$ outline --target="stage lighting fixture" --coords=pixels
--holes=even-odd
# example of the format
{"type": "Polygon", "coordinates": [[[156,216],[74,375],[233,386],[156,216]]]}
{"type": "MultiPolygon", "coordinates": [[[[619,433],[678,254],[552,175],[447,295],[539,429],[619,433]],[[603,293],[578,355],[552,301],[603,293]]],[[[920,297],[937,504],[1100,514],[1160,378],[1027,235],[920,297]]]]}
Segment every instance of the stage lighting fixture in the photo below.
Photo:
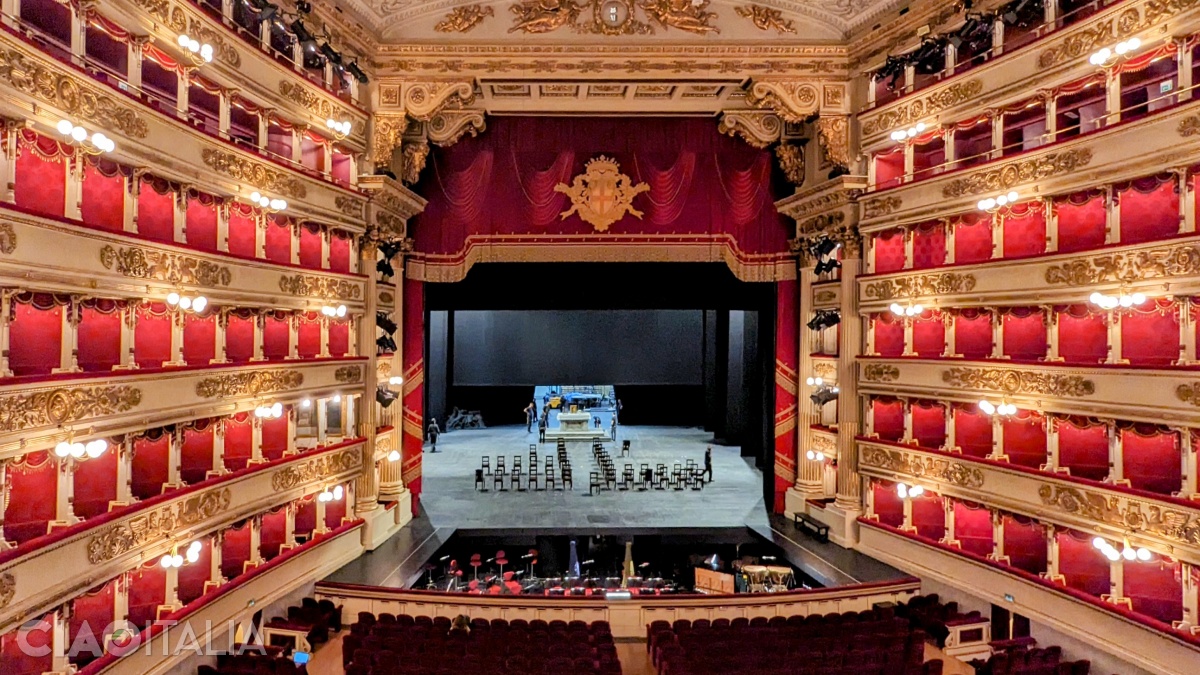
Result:
{"type": "Polygon", "coordinates": [[[340,66],[342,59],[341,54],[336,51],[326,42],[320,45],[320,52],[329,62],[340,66]]]}
{"type": "Polygon", "coordinates": [[[303,49],[307,52],[313,51],[316,47],[316,41],[314,37],[304,24],[301,19],[296,19],[290,24],[290,28],[296,39],[303,49]]]}
{"type": "Polygon", "coordinates": [[[396,393],[381,387],[377,389],[375,399],[385,409],[389,407],[398,397],[396,393]]]}
{"type": "Polygon", "coordinates": [[[813,271],[818,275],[819,275],[831,272],[841,267],[841,262],[835,259],[825,260],[818,262],[813,271]]]}
{"type": "Polygon", "coordinates": [[[296,4],[296,8],[298,13],[303,14],[308,14],[312,12],[312,7],[311,3],[304,0],[299,0],[296,4]]]}
{"type": "Polygon", "coordinates": [[[1044,14],[1044,11],[1041,0],[1017,0],[1008,5],[1003,11],[1001,17],[1005,24],[1012,25],[1018,25],[1025,27],[1044,14]]]}
{"type": "Polygon", "coordinates": [[[837,399],[839,392],[839,388],[826,386],[819,389],[810,395],[810,400],[819,408],[837,399]]]}
{"type": "Polygon", "coordinates": [[[279,10],[278,6],[270,3],[261,1],[255,3],[255,7],[258,11],[258,17],[259,21],[270,21],[276,17],[279,10]]]}
{"type": "Polygon", "coordinates": [[[346,70],[353,76],[355,77],[360,84],[367,84],[370,80],[358,65],[355,60],[346,66],[346,70]]]}
{"type": "Polygon", "coordinates": [[[394,339],[386,334],[377,338],[376,343],[381,352],[389,353],[393,353],[397,350],[397,345],[394,339]]]}
{"type": "Polygon", "coordinates": [[[381,312],[377,312],[376,318],[377,326],[385,331],[389,335],[394,334],[398,327],[396,323],[388,317],[387,313],[381,312]]]}
{"type": "Polygon", "coordinates": [[[819,331],[837,325],[840,321],[840,314],[835,310],[818,310],[815,315],[806,325],[810,330],[819,331]]]}
{"type": "Polygon", "coordinates": [[[387,258],[378,259],[376,266],[376,270],[385,277],[391,277],[394,275],[395,271],[387,258]]]}
{"type": "Polygon", "coordinates": [[[834,252],[840,245],[839,243],[834,240],[827,238],[823,238],[816,243],[813,250],[818,257],[824,257],[834,252]]]}

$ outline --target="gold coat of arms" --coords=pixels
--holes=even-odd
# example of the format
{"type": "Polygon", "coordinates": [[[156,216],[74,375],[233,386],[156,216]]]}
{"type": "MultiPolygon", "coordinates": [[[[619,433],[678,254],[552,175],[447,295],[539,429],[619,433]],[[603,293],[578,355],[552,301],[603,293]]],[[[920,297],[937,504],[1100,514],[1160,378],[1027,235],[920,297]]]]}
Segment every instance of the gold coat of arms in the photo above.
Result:
{"type": "Polygon", "coordinates": [[[638,194],[650,190],[645,182],[634,185],[630,177],[620,172],[618,163],[611,158],[599,156],[586,163],[584,173],[574,177],[572,184],[559,183],[554,187],[554,191],[566,194],[572,200],[572,207],[559,215],[564,219],[576,212],[582,220],[594,226],[597,232],[605,232],[611,224],[621,219],[627,213],[641,219],[644,214],[632,206],[632,200],[638,194]]]}

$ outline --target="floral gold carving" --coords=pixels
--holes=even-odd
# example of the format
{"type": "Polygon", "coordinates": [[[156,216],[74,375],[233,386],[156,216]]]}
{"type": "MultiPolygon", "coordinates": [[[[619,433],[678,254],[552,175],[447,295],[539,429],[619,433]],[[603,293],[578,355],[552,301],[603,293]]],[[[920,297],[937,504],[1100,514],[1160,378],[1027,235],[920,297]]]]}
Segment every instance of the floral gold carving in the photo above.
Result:
{"type": "Polygon", "coordinates": [[[196,394],[203,398],[223,398],[248,395],[253,396],[296,389],[303,384],[304,378],[301,372],[293,370],[272,370],[251,372],[231,373],[202,379],[196,386],[196,394]]]}
{"type": "Polygon", "coordinates": [[[825,157],[829,161],[838,167],[849,167],[851,163],[849,144],[849,118],[845,116],[823,116],[817,120],[817,127],[825,157]]]}
{"type": "Polygon", "coordinates": [[[788,143],[780,143],[775,149],[775,154],[781,170],[789,182],[798,187],[803,185],[805,178],[805,160],[803,147],[788,143]]]}
{"type": "Polygon", "coordinates": [[[402,152],[403,161],[400,176],[403,183],[411,185],[417,182],[424,167],[430,150],[428,142],[423,141],[404,144],[402,152]]]}
{"type": "Polygon", "coordinates": [[[16,588],[15,576],[9,572],[4,572],[0,574],[0,608],[7,607],[15,596],[16,588]]]}
{"type": "Polygon", "coordinates": [[[140,389],[125,385],[62,388],[25,394],[12,394],[0,396],[0,433],[52,425],[59,425],[84,419],[129,411],[141,403],[142,393],[140,389]]]}
{"type": "Polygon", "coordinates": [[[982,470],[967,463],[939,457],[934,457],[874,446],[861,446],[860,468],[874,468],[914,477],[929,479],[968,489],[979,489],[985,484],[985,475],[982,470]]]}
{"type": "Polygon", "coordinates": [[[112,269],[127,277],[153,280],[171,283],[210,287],[229,286],[233,275],[228,267],[187,255],[132,247],[119,249],[106,244],[100,251],[100,263],[107,269],[112,269]]]}
{"type": "Polygon", "coordinates": [[[1011,162],[996,168],[978,172],[964,178],[951,181],[943,187],[943,197],[954,198],[991,192],[1000,192],[1019,185],[1051,177],[1068,174],[1088,165],[1092,159],[1092,151],[1088,147],[1062,152],[1054,152],[1035,158],[1011,162]]]}
{"type": "Polygon", "coordinates": [[[344,115],[340,106],[336,106],[328,99],[315,93],[309,86],[287,80],[281,80],[278,86],[279,93],[289,100],[304,107],[317,116],[323,119],[328,119],[334,117],[340,117],[344,115]]]}
{"type": "Polygon", "coordinates": [[[169,540],[177,531],[206,521],[229,509],[232,499],[232,492],[229,487],[213,489],[188,496],[177,502],[161,506],[123,522],[109,526],[94,534],[88,544],[88,562],[94,565],[102,564],[127,553],[136,551],[156,542],[169,540]]]}
{"type": "Polygon", "coordinates": [[[735,12],[740,16],[750,20],[756,28],[764,31],[775,30],[780,34],[792,33],[796,32],[795,22],[790,19],[785,19],[780,10],[766,7],[755,4],[735,7],[735,12]]]}
{"type": "Polygon", "coordinates": [[[416,120],[428,121],[444,109],[469,106],[475,100],[475,91],[473,81],[464,79],[446,81],[428,81],[407,83],[404,88],[403,101],[405,112],[416,120]]]}
{"type": "Polygon", "coordinates": [[[1178,507],[1157,503],[1143,502],[1124,495],[1116,495],[1070,486],[1044,484],[1039,487],[1038,492],[1043,504],[1074,516],[1122,530],[1134,530],[1143,535],[1152,535],[1176,543],[1191,545],[1200,545],[1200,514],[1178,507]]]}
{"type": "Polygon", "coordinates": [[[363,217],[363,209],[366,203],[361,199],[344,195],[338,195],[335,199],[335,206],[344,214],[353,218],[360,219],[363,217]]]}
{"type": "Polygon", "coordinates": [[[296,199],[304,199],[307,194],[305,186],[299,179],[289,176],[283,172],[273,169],[262,163],[245,159],[232,152],[206,148],[202,152],[202,159],[209,168],[264,191],[278,193],[296,199]]]}
{"type": "Polygon", "coordinates": [[[782,131],[782,124],[779,117],[772,111],[723,111],[718,127],[719,132],[731,136],[738,136],[753,147],[761,149],[767,147],[779,139],[782,131]]]}
{"type": "Polygon", "coordinates": [[[362,380],[363,371],[361,366],[342,366],[335,370],[334,377],[337,382],[344,383],[356,383],[362,380]]]}
{"type": "Polygon", "coordinates": [[[1190,244],[1098,256],[1087,259],[1074,259],[1061,265],[1052,266],[1045,271],[1045,281],[1050,284],[1064,284],[1070,286],[1089,286],[1102,283],[1115,282],[1124,283],[1138,281],[1200,274],[1200,246],[1190,244]]]}
{"type": "Polygon", "coordinates": [[[715,12],[706,11],[712,0],[640,0],[639,5],[649,18],[664,28],[673,27],[684,31],[698,34],[719,33],[719,29],[711,23],[718,17],[715,12]]]}
{"type": "Polygon", "coordinates": [[[898,298],[907,298],[969,292],[976,286],[975,275],[946,272],[889,279],[868,283],[864,289],[864,296],[872,299],[887,300],[898,298]]]}
{"type": "Polygon", "coordinates": [[[168,0],[134,0],[134,4],[146,10],[149,15],[177,32],[184,32],[187,26],[185,16],[181,9],[172,5],[168,0]]]}
{"type": "Polygon", "coordinates": [[[1116,40],[1118,36],[1114,32],[1114,23],[1111,18],[1092,25],[1087,28],[1073,33],[1057,45],[1045,50],[1039,54],[1038,61],[1039,68],[1048,68],[1065,61],[1081,58],[1094,50],[1103,43],[1116,40]]]}
{"type": "Polygon", "coordinates": [[[571,0],[523,0],[510,6],[510,10],[515,16],[513,25],[507,30],[510,33],[519,31],[534,34],[553,32],[565,26],[574,26],[584,7],[571,0]]]}
{"type": "Polygon", "coordinates": [[[837,373],[837,369],[835,364],[825,361],[814,361],[812,368],[812,372],[813,376],[822,378],[826,380],[832,380],[836,378],[837,373]]]}
{"type": "Polygon", "coordinates": [[[1000,392],[1011,395],[1042,395],[1060,397],[1085,397],[1095,393],[1095,385],[1092,381],[1080,376],[1050,373],[995,369],[955,367],[942,371],[942,381],[953,387],[1000,392]]]}
{"type": "Polygon", "coordinates": [[[716,33],[720,30],[711,23],[717,18],[716,13],[707,11],[710,0],[695,2],[688,0],[522,0],[509,7],[515,18],[509,31],[536,34],[552,32],[569,26],[576,33],[606,35],[649,35],[655,32],[655,24],[665,29],[673,28],[698,34],[716,33]],[[641,9],[648,21],[636,19],[636,9],[641,9]],[[590,19],[579,20],[586,12],[590,12],[590,19]]]}
{"type": "Polygon", "coordinates": [[[1190,115],[1180,120],[1177,130],[1178,134],[1183,137],[1188,137],[1200,135],[1200,115],[1190,115]]]}
{"type": "Polygon", "coordinates": [[[863,218],[874,218],[888,215],[901,207],[902,203],[901,199],[896,196],[886,196],[864,201],[862,205],[863,218]]]}
{"type": "Polygon", "coordinates": [[[823,289],[814,293],[814,303],[830,303],[837,299],[837,294],[835,291],[828,289],[823,289]]]}
{"type": "Polygon", "coordinates": [[[457,7],[450,12],[433,27],[435,31],[445,33],[455,32],[460,33],[466,33],[473,29],[486,18],[494,16],[494,9],[490,6],[483,6],[479,3],[457,7]]]}
{"type": "Polygon", "coordinates": [[[317,277],[300,274],[291,276],[281,276],[279,284],[281,291],[293,296],[306,297],[315,297],[324,299],[355,300],[361,296],[361,289],[359,285],[347,280],[330,277],[317,277]]]}
{"type": "Polygon", "coordinates": [[[889,382],[894,381],[899,378],[900,373],[897,366],[886,364],[868,364],[863,367],[862,376],[863,380],[873,382],[889,382]]]}
{"type": "Polygon", "coordinates": [[[1176,397],[1181,401],[1200,408],[1200,383],[1194,382],[1177,385],[1175,392],[1176,397]]]}
{"type": "Polygon", "coordinates": [[[820,452],[828,458],[835,458],[837,454],[837,444],[835,438],[826,433],[815,433],[811,435],[808,445],[810,449],[820,452]]]}
{"type": "Polygon", "coordinates": [[[800,123],[817,111],[819,102],[817,85],[808,81],[768,79],[755,80],[745,96],[746,102],[753,107],[771,110],[784,120],[793,123],[800,123]]]}
{"type": "Polygon", "coordinates": [[[466,135],[475,136],[486,128],[486,123],[482,112],[475,110],[444,110],[431,118],[426,127],[429,141],[441,147],[448,147],[455,144],[466,135]]]}
{"type": "Polygon", "coordinates": [[[563,220],[576,212],[582,220],[590,224],[599,232],[606,232],[609,226],[624,217],[627,213],[641,219],[644,214],[631,204],[637,195],[650,189],[647,183],[633,184],[630,177],[620,172],[619,164],[611,158],[599,156],[586,163],[584,173],[574,177],[572,184],[558,183],[553,190],[566,194],[572,203],[572,207],[559,215],[563,220]]]}
{"type": "Polygon", "coordinates": [[[312,483],[330,479],[339,475],[358,468],[362,465],[362,452],[357,448],[351,448],[309,459],[300,463],[293,463],[274,472],[272,476],[272,487],[277,492],[291,489],[312,483]]]}
{"type": "Polygon", "coordinates": [[[395,114],[377,113],[374,118],[374,124],[372,150],[372,159],[377,167],[389,167],[395,148],[399,147],[401,138],[408,124],[408,120],[404,114],[395,114]]]}
{"type": "Polygon", "coordinates": [[[864,136],[869,136],[912,124],[922,120],[940,111],[962,103],[982,92],[982,80],[975,79],[960,82],[919,97],[912,101],[899,107],[890,109],[877,117],[864,122],[862,132],[864,136]]]}
{"type": "Polygon", "coordinates": [[[240,68],[241,64],[240,54],[234,46],[225,40],[221,33],[202,22],[194,18],[189,21],[188,34],[202,43],[207,43],[213,46],[216,58],[233,68],[240,68]]]}

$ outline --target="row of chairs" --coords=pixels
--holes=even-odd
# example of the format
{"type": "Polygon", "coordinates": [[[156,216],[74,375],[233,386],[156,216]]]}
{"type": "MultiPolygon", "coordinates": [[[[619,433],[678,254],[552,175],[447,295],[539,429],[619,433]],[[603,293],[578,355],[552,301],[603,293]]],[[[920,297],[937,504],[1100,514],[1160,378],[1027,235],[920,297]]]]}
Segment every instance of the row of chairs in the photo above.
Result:
{"type": "Polygon", "coordinates": [[[539,464],[536,444],[530,444],[529,451],[528,473],[524,472],[521,455],[514,455],[511,472],[507,469],[505,455],[497,455],[494,471],[489,456],[481,456],[481,467],[475,470],[475,490],[484,492],[488,491],[488,482],[484,476],[490,476],[492,489],[498,492],[503,492],[511,490],[516,492],[573,489],[573,475],[564,442],[560,441],[558,458],[559,470],[555,471],[554,458],[547,456],[544,463],[544,473],[539,472],[539,464]]]}

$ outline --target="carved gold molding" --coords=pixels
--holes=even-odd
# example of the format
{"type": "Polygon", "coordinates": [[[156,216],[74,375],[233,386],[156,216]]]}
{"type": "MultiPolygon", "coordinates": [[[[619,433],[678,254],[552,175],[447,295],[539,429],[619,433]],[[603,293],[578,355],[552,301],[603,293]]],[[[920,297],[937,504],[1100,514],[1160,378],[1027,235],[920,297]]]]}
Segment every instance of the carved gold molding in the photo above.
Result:
{"type": "Polygon", "coordinates": [[[888,300],[896,298],[907,298],[969,292],[976,286],[975,275],[945,272],[889,279],[868,283],[864,289],[864,296],[871,299],[888,300]]]}
{"type": "Polygon", "coordinates": [[[779,117],[772,111],[742,111],[723,111],[718,127],[719,132],[727,135],[740,137],[751,146],[760,149],[765,148],[780,138],[783,126],[779,117]]]}
{"type": "Polygon", "coordinates": [[[1177,543],[1189,545],[1200,545],[1200,515],[1162,502],[1144,503],[1125,496],[1099,492],[1071,486],[1044,484],[1037,489],[1043,505],[1071,515],[1124,530],[1133,530],[1177,543]]]}
{"type": "Polygon", "coordinates": [[[126,385],[63,388],[26,394],[12,394],[0,396],[0,432],[20,431],[24,429],[63,424],[89,418],[129,411],[141,403],[142,390],[126,385]]]}
{"type": "Polygon", "coordinates": [[[0,573],[0,609],[7,607],[15,596],[16,588],[16,583],[15,576],[9,572],[0,573]]]}
{"type": "Polygon", "coordinates": [[[568,27],[576,33],[603,35],[650,35],[655,33],[655,24],[664,29],[674,28],[697,34],[720,33],[719,29],[711,23],[717,18],[717,13],[706,11],[711,0],[699,0],[689,3],[677,3],[670,0],[619,0],[618,10],[613,14],[607,13],[604,0],[521,0],[509,7],[514,16],[513,23],[508,32],[522,32],[532,34],[544,34],[568,27]],[[641,9],[648,21],[638,20],[635,9],[641,9]],[[590,18],[580,19],[590,10],[590,18]]]}
{"type": "Polygon", "coordinates": [[[942,381],[951,386],[960,388],[995,391],[1010,395],[1042,395],[1058,397],[1085,397],[1095,393],[1095,383],[1081,376],[1039,372],[1017,371],[1008,369],[955,367],[942,371],[942,381]]]}
{"type": "Polygon", "coordinates": [[[982,82],[979,78],[956,83],[944,88],[919,97],[906,104],[888,110],[877,117],[869,120],[863,124],[862,135],[868,136],[910,125],[926,118],[940,111],[962,103],[981,93],[983,88],[982,82]]]}
{"type": "Polygon", "coordinates": [[[836,458],[837,454],[837,444],[835,438],[825,433],[812,433],[808,443],[809,449],[821,452],[827,458],[836,458]]]}
{"type": "Polygon", "coordinates": [[[341,106],[336,106],[328,99],[313,92],[307,85],[287,80],[281,80],[278,85],[278,92],[287,99],[304,107],[322,119],[344,116],[345,114],[341,106]]]}
{"type": "Polygon", "coordinates": [[[817,121],[817,128],[825,158],[833,164],[840,167],[847,167],[851,166],[850,145],[849,117],[841,115],[826,116],[822,115],[817,121]]]}
{"type": "Polygon", "coordinates": [[[309,459],[304,462],[283,467],[272,474],[272,486],[275,491],[289,490],[303,485],[327,479],[360,467],[362,463],[362,451],[358,448],[351,448],[309,459]]]}
{"type": "Polygon", "coordinates": [[[814,303],[826,303],[834,301],[837,297],[836,292],[828,289],[824,289],[817,291],[814,295],[814,303]]]}
{"type": "Polygon", "coordinates": [[[862,213],[864,218],[873,218],[885,216],[897,210],[902,206],[902,202],[901,197],[890,195],[882,197],[866,200],[862,204],[862,213]]]}
{"type": "Polygon", "coordinates": [[[343,300],[356,300],[360,298],[361,290],[359,285],[347,280],[328,277],[317,277],[300,274],[289,276],[285,275],[281,276],[279,284],[280,290],[293,296],[343,300]]]}
{"type": "Polygon", "coordinates": [[[873,468],[890,471],[920,479],[929,479],[968,489],[979,489],[985,484],[985,475],[982,470],[963,462],[914,454],[896,449],[889,449],[873,446],[860,446],[860,467],[873,468]]]}
{"type": "Polygon", "coordinates": [[[410,185],[419,181],[420,174],[424,167],[430,151],[429,145],[425,140],[417,142],[403,144],[401,169],[400,176],[402,183],[410,185]]]}
{"type": "Polygon", "coordinates": [[[468,80],[410,82],[403,85],[402,105],[406,113],[413,118],[422,121],[428,121],[439,112],[448,107],[468,107],[475,99],[474,83],[468,80]]]}
{"type": "Polygon", "coordinates": [[[1181,119],[1177,128],[1177,132],[1180,136],[1185,138],[1197,135],[1200,135],[1200,115],[1193,114],[1181,119]]]}
{"type": "Polygon", "coordinates": [[[11,254],[15,251],[17,244],[17,236],[12,223],[8,222],[0,222],[0,253],[6,254],[11,254]]]}
{"type": "Polygon", "coordinates": [[[804,121],[819,109],[820,104],[817,85],[810,81],[771,79],[756,79],[744,96],[747,104],[760,109],[769,109],[787,122],[799,123],[804,121]]]}
{"type": "Polygon", "coordinates": [[[189,22],[188,34],[202,43],[207,43],[213,46],[216,58],[235,69],[240,68],[241,64],[240,54],[233,45],[225,40],[221,32],[192,17],[189,22]]]}
{"type": "Polygon", "coordinates": [[[184,284],[208,287],[229,286],[233,275],[228,267],[187,255],[132,247],[119,249],[106,244],[100,251],[100,261],[103,266],[127,277],[162,281],[174,284],[184,284]]]}
{"type": "Polygon", "coordinates": [[[553,190],[567,195],[573,205],[559,215],[563,220],[575,213],[582,220],[590,224],[599,232],[605,232],[611,224],[629,214],[641,219],[644,214],[633,206],[633,200],[637,195],[650,189],[647,183],[634,183],[630,177],[620,172],[619,164],[614,160],[602,155],[588,161],[585,166],[585,172],[574,177],[571,184],[558,183],[553,190]],[[607,196],[604,200],[593,198],[602,194],[607,196]]]}
{"type": "Polygon", "coordinates": [[[335,196],[335,207],[345,215],[357,219],[363,218],[364,207],[366,203],[363,199],[342,195],[335,196]]]}
{"type": "Polygon", "coordinates": [[[486,122],[483,112],[475,110],[443,110],[431,118],[426,127],[427,135],[430,142],[441,147],[450,147],[467,135],[474,137],[486,129],[486,122]]]}
{"type": "Polygon", "coordinates": [[[1109,282],[1129,282],[1200,274],[1200,247],[1195,244],[1183,244],[1145,250],[1096,256],[1086,259],[1073,259],[1060,265],[1049,267],[1045,272],[1045,281],[1050,284],[1064,284],[1070,286],[1087,286],[1109,282]]]}
{"type": "Polygon", "coordinates": [[[196,386],[196,394],[203,398],[222,398],[248,395],[253,396],[291,390],[300,387],[304,380],[303,373],[293,370],[273,370],[224,374],[203,379],[196,386]]]}
{"type": "Polygon", "coordinates": [[[336,381],[342,383],[357,383],[362,381],[363,374],[363,370],[362,366],[355,365],[353,366],[343,366],[336,369],[334,375],[336,381]]]}
{"type": "Polygon", "coordinates": [[[894,381],[899,378],[900,372],[897,366],[886,364],[866,364],[862,371],[862,379],[866,381],[875,382],[889,382],[894,381]]]}
{"type": "Polygon", "coordinates": [[[1175,392],[1176,397],[1182,402],[1189,403],[1194,406],[1200,407],[1200,383],[1196,382],[1177,385],[1175,392]]]}
{"type": "Polygon", "coordinates": [[[737,15],[751,21],[755,27],[763,31],[775,30],[779,34],[796,33],[796,28],[794,20],[784,18],[780,10],[754,4],[734,8],[737,15]]]}
{"type": "Polygon", "coordinates": [[[1092,150],[1088,148],[1080,148],[1063,152],[1056,152],[1030,159],[1011,162],[995,168],[975,173],[964,178],[951,181],[943,187],[943,197],[954,198],[991,192],[999,192],[1023,184],[1050,177],[1068,174],[1088,165],[1092,158],[1092,150]]]}
{"type": "MultiPolygon", "coordinates": [[[[1061,43],[1043,51],[1039,54],[1038,61],[1039,68],[1048,68],[1063,62],[1083,57],[1109,41],[1117,41],[1118,37],[1114,33],[1114,24],[1111,18],[1076,32],[1069,36],[1061,43]]],[[[1136,9],[1134,16],[1136,20],[1136,9]]]]}
{"type": "Polygon", "coordinates": [[[296,199],[304,199],[307,194],[305,186],[299,179],[289,176],[284,172],[273,169],[262,163],[245,159],[234,153],[205,147],[202,151],[202,159],[209,168],[264,191],[277,193],[296,199]]]}
{"type": "Polygon", "coordinates": [[[823,378],[825,380],[833,380],[837,374],[837,369],[835,364],[822,361],[815,361],[812,366],[812,372],[814,376],[823,378]]]}
{"type": "Polygon", "coordinates": [[[780,168],[784,175],[791,184],[798,187],[802,186],[805,180],[805,159],[803,147],[784,142],[775,147],[775,154],[780,168]]]}
{"type": "Polygon", "coordinates": [[[232,493],[229,487],[208,490],[188,497],[178,502],[156,508],[149,512],[110,526],[94,534],[88,544],[88,561],[94,565],[105,563],[122,555],[142,548],[156,541],[169,540],[178,531],[214,517],[230,508],[232,493]]]}
{"type": "Polygon", "coordinates": [[[435,32],[448,33],[454,32],[463,33],[469,32],[486,18],[494,16],[494,8],[490,6],[483,6],[479,3],[475,4],[456,7],[434,26],[435,32]]]}
{"type": "Polygon", "coordinates": [[[408,125],[408,120],[404,114],[398,114],[376,113],[373,118],[372,162],[379,167],[386,167],[390,166],[394,150],[400,146],[402,136],[408,125]]]}
{"type": "Polygon", "coordinates": [[[182,9],[167,0],[132,0],[137,6],[147,11],[148,14],[176,32],[184,32],[187,27],[186,17],[182,9]]]}

